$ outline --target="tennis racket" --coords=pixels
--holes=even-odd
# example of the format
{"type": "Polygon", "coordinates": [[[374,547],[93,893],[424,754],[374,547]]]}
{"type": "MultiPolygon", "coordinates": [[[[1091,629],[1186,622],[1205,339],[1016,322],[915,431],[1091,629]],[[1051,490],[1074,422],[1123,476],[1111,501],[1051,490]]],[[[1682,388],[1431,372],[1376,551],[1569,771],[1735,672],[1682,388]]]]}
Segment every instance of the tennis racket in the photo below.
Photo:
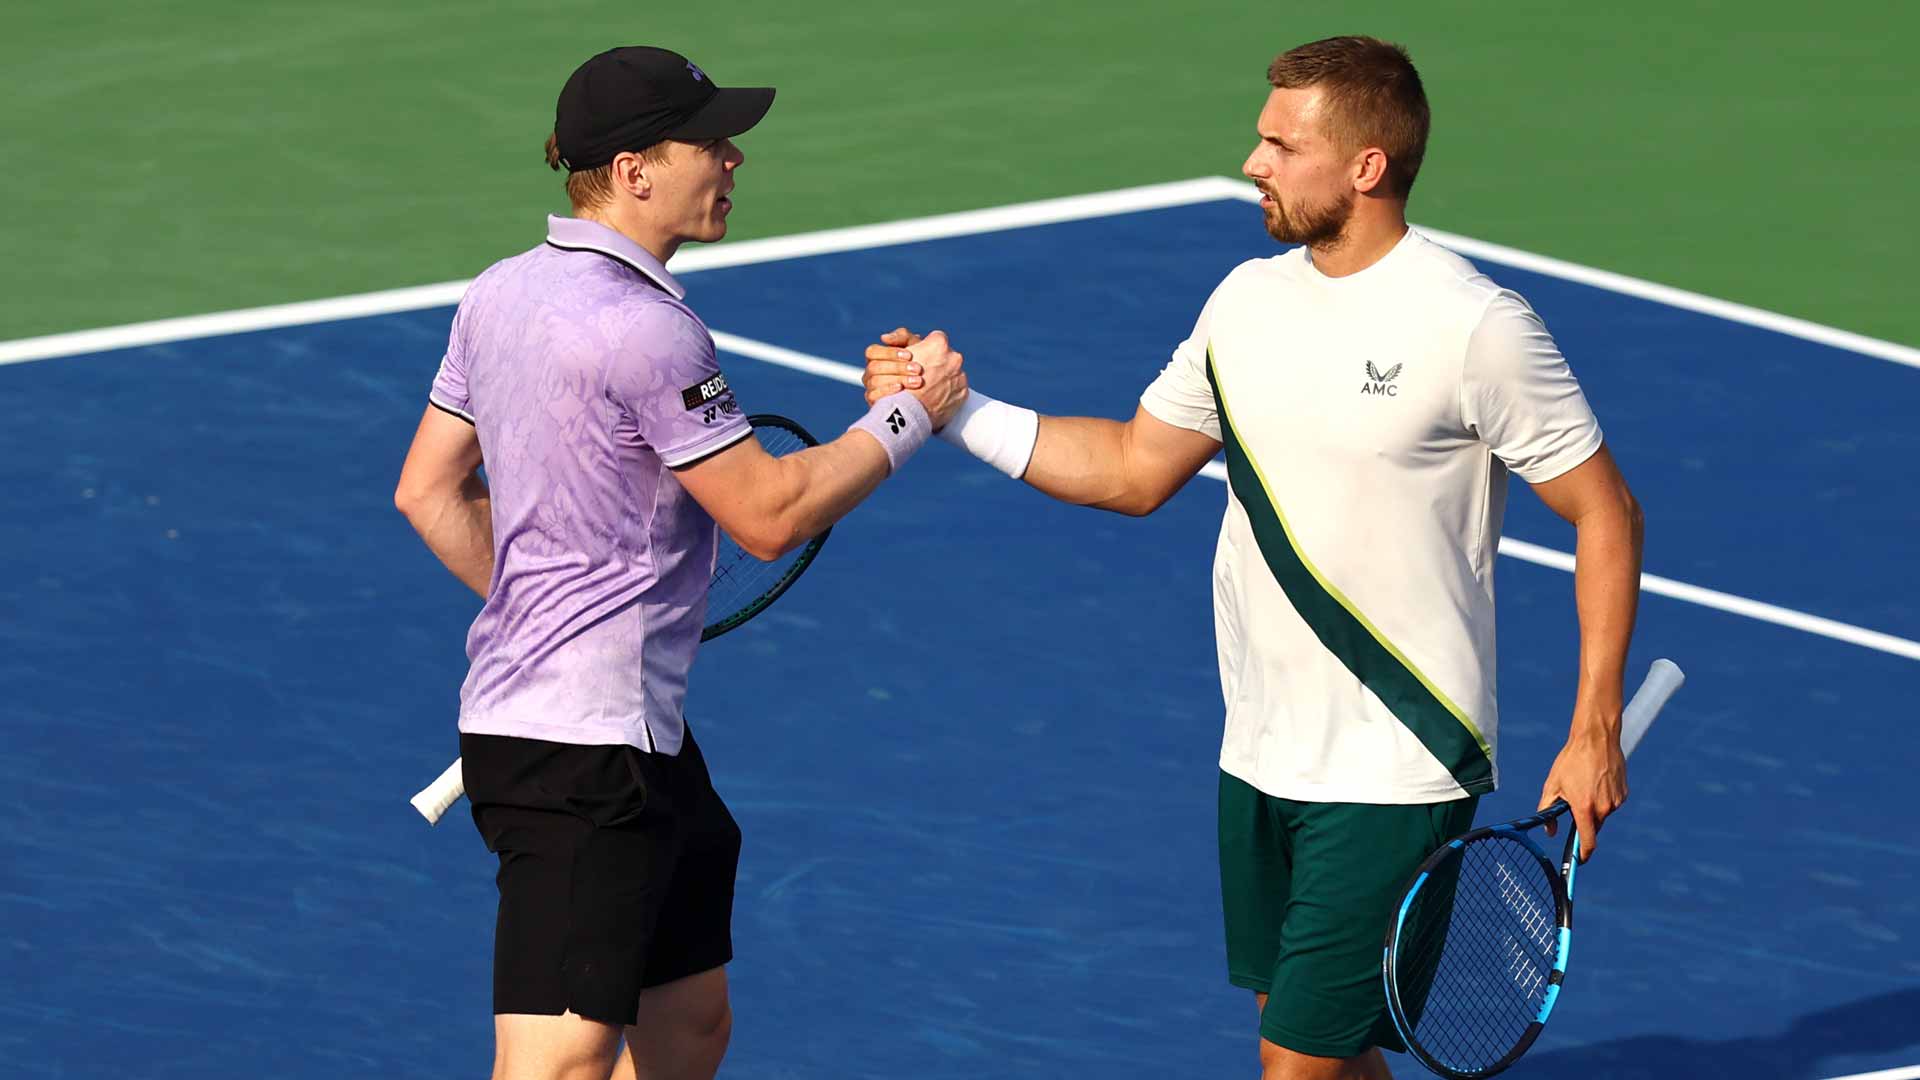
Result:
{"type": "MultiPolygon", "coordinates": [[[[708,592],[708,622],[700,635],[703,642],[734,630],[768,608],[785,593],[815,559],[831,531],[830,527],[798,548],[771,562],[761,561],[744,550],[722,531],[708,592]]],[[[792,419],[770,414],[758,414],[747,417],[754,433],[769,454],[779,457],[818,445],[818,440],[792,419]]],[[[430,824],[435,824],[465,792],[461,761],[457,758],[437,779],[409,801],[430,824]]]]}
{"type": "MultiPolygon", "coordinates": [[[[1567,819],[1565,847],[1556,866],[1536,840],[1533,831],[1570,813],[1566,801],[1560,800],[1533,815],[1469,831],[1438,849],[1416,870],[1388,927],[1383,965],[1388,1010],[1410,1053],[1432,1072],[1457,1080],[1492,1076],[1511,1066],[1532,1045],[1549,1018],[1562,984],[1571,943],[1572,901],[1577,863],[1577,828],[1567,819]]],[[[1674,663],[1657,659],[1623,715],[1621,747],[1629,756],[1685,676],[1674,663]]]]}

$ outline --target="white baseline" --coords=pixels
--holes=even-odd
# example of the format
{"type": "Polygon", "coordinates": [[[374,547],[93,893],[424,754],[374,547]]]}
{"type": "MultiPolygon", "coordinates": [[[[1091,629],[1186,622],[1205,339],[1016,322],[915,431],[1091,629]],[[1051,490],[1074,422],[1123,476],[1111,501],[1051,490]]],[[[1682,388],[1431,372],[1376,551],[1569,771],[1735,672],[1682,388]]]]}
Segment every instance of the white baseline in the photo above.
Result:
{"type": "MultiPolygon", "coordinates": [[[[777,237],[686,251],[669,263],[676,274],[1066,222],[1220,200],[1258,201],[1251,184],[1217,175],[1196,179],[878,224],[777,237]]],[[[464,280],[303,302],[184,317],[0,342],[0,366],[246,332],[456,305],[469,282],[464,280]]],[[[1435,230],[1424,230],[1438,241],[1468,255],[1788,335],[1920,369],[1920,350],[1646,281],[1435,230]]],[[[1920,659],[1918,642],[1654,575],[1643,575],[1643,590],[1912,659],[1920,659]]],[[[715,343],[731,353],[857,384],[859,368],[718,331],[715,343]]],[[[1572,555],[1520,541],[1502,540],[1501,554],[1556,569],[1571,570],[1572,555]]],[[[1225,470],[1217,461],[1204,467],[1201,474],[1224,481],[1225,470]]]]}
{"type": "MultiPolygon", "coordinates": [[[[1248,183],[1219,175],[1195,179],[870,225],[826,230],[683,251],[669,265],[677,274],[1065,222],[1221,200],[1258,201],[1258,192],[1248,183]]],[[[0,365],[220,335],[454,305],[469,282],[463,280],[326,299],[185,317],[0,342],[0,365]]],[[[1920,349],[1611,272],[1424,227],[1428,235],[1463,254],[1788,335],[1920,369],[1920,349]]]]}

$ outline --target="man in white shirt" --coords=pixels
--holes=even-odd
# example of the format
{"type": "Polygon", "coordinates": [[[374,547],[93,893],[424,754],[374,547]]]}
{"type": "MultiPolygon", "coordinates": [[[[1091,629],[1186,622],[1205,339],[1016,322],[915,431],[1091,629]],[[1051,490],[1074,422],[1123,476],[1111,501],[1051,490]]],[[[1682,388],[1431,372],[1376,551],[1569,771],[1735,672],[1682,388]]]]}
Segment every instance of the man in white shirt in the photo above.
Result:
{"type": "MultiPolygon", "coordinates": [[[[1578,529],[1575,589],[1581,633],[1579,680],[1569,738],[1544,783],[1540,805],[1566,798],[1588,855],[1602,822],[1627,796],[1620,742],[1624,667],[1637,601],[1642,516],[1563,357],[1529,305],[1406,224],[1405,205],[1424,152],[1430,116],[1422,87],[1404,49],[1367,37],[1344,37],[1303,45],[1276,58],[1245,174],[1260,187],[1268,232],[1296,249],[1236,267],[1217,288],[1131,421],[1043,417],[974,392],[942,437],[1060,500],[1141,516],[1157,508],[1224,447],[1231,490],[1213,567],[1216,628],[1226,719],[1221,757],[1220,850],[1230,981],[1256,992],[1266,1080],[1377,1080],[1390,1075],[1379,1048],[1404,1049],[1385,1012],[1378,957],[1391,903],[1421,858],[1470,824],[1478,797],[1496,786],[1494,567],[1510,471],[1578,529]]],[[[922,339],[901,329],[869,350],[866,386],[873,401],[958,363],[944,336],[922,339]]]]}

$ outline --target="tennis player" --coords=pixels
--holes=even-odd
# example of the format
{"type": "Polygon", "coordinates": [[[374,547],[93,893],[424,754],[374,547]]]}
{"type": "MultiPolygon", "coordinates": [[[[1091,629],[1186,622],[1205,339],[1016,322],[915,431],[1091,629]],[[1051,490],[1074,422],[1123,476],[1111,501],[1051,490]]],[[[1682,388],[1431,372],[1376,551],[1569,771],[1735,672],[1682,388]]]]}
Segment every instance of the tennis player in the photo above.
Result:
{"type": "MultiPolygon", "coordinates": [[[[1403,1049],[1386,1013],[1379,959],[1391,902],[1424,855],[1469,827],[1478,798],[1496,785],[1494,564],[1510,471],[1577,528],[1578,682],[1569,736],[1545,782],[1540,805],[1566,798],[1586,849],[1627,794],[1620,734],[1624,667],[1638,596],[1642,514],[1604,443],[1595,416],[1546,327],[1525,301],[1406,224],[1405,207],[1426,147],[1430,108],[1405,50],[1368,37],[1336,37],[1279,55],[1244,173],[1259,186],[1268,232],[1295,250],[1237,266],[1218,287],[1129,422],[1044,416],[973,392],[941,436],[1059,500],[1140,516],[1155,510],[1225,446],[1231,488],[1213,567],[1216,633],[1226,712],[1219,781],[1219,840],[1229,979],[1257,995],[1261,1059],[1267,1080],[1388,1077],[1380,1048],[1403,1049]]],[[[868,351],[867,396],[878,401],[950,368],[951,343],[898,330],[868,351]]]]}
{"type": "Polygon", "coordinates": [[[716,360],[714,341],[664,264],[684,242],[722,239],[742,154],[732,140],[763,118],[773,89],[722,89],[683,55],[637,46],[597,54],[572,73],[559,96],[548,164],[566,170],[573,218],[549,217],[544,243],[488,268],[465,292],[394,500],[443,564],[486,600],[468,635],[469,673],[461,690],[460,751],[475,823],[499,862],[494,968],[495,1080],[563,1078],[620,1076],[711,1078],[724,1054],[731,1022],[723,964],[731,960],[730,917],[740,837],[681,714],[689,671],[701,631],[719,524],[748,551],[768,560],[830,527],[904,463],[965,397],[965,379],[950,365],[923,387],[883,397],[837,441],[778,459],[759,446],[716,360]]]}

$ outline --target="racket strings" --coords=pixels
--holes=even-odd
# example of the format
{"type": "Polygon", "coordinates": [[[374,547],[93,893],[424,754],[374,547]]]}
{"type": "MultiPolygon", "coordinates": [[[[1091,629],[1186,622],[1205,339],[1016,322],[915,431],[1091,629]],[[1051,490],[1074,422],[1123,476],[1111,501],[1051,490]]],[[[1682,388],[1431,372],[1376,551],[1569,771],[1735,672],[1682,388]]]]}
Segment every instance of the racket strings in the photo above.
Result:
{"type": "Polygon", "coordinates": [[[1429,944],[1424,961],[1426,989],[1414,1026],[1416,1037],[1434,1057],[1465,1070],[1496,1059],[1519,1038],[1526,1025],[1513,1025],[1511,1018],[1531,1004],[1513,985],[1481,972],[1469,976],[1457,969],[1455,961],[1441,965],[1445,940],[1442,935],[1429,944]]]}
{"type": "MultiPolygon", "coordinates": [[[[708,621],[710,625],[733,617],[746,610],[779,583],[806,554],[805,545],[768,563],[756,558],[723,533],[717,551],[708,593],[708,621]]],[[[781,458],[811,445],[793,432],[779,426],[757,426],[753,431],[769,455],[781,458]]]]}
{"type": "Polygon", "coordinates": [[[1435,868],[1414,899],[1402,924],[1394,979],[1415,1040],[1436,1060],[1465,1072],[1494,1065],[1518,1044],[1538,1017],[1548,989],[1558,949],[1558,914],[1552,876],[1526,845],[1497,833],[1464,846],[1456,857],[1435,868]]]}
{"type": "Polygon", "coordinates": [[[737,612],[762,595],[785,574],[801,557],[803,549],[797,549],[772,562],[762,562],[730,541],[723,541],[709,589],[709,612],[713,614],[737,612]]]}

